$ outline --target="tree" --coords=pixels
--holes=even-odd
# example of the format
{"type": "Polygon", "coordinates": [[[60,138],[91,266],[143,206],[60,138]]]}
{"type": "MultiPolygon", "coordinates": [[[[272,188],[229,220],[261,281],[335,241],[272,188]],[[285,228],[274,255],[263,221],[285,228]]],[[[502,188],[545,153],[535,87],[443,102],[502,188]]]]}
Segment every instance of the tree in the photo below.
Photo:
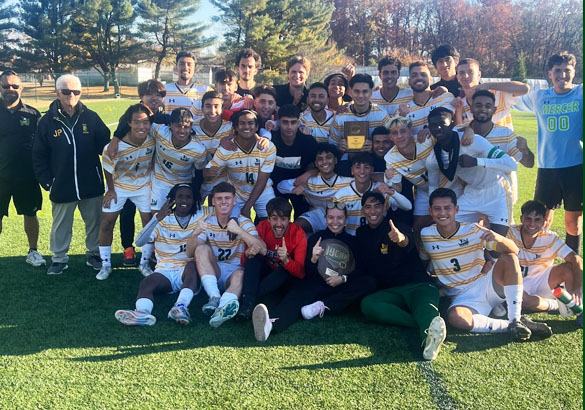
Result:
{"type": "Polygon", "coordinates": [[[73,56],[69,42],[71,19],[73,4],[71,0],[21,0],[18,14],[20,23],[18,27],[25,40],[18,51],[17,65],[27,69],[32,69],[53,74],[59,74],[70,70],[74,67],[79,68],[81,62],[73,56]]]}
{"type": "Polygon", "coordinates": [[[516,59],[513,72],[511,79],[511,80],[524,82],[527,78],[526,75],[525,56],[521,53],[516,59]]]}
{"type": "Polygon", "coordinates": [[[9,1],[5,0],[0,0],[0,65],[4,66],[12,61],[14,52],[12,46],[17,42],[13,35],[14,24],[11,20],[12,14],[10,6],[4,5],[9,1]]]}
{"type": "Polygon", "coordinates": [[[155,77],[159,79],[160,68],[162,63],[171,51],[175,53],[181,50],[188,50],[193,51],[213,44],[214,38],[207,38],[202,36],[202,31],[208,27],[204,25],[191,22],[185,24],[184,20],[194,13],[200,6],[200,0],[140,0],[137,5],[137,12],[143,21],[138,25],[141,33],[147,35],[156,52],[156,60],[155,77]]]}
{"type": "Polygon", "coordinates": [[[75,54],[92,66],[104,77],[104,91],[109,91],[109,83],[113,81],[115,94],[120,94],[119,84],[116,75],[117,70],[121,63],[136,61],[136,56],[141,47],[131,29],[136,16],[130,0],[83,0],[77,4],[73,16],[71,44],[75,54]]]}
{"type": "Polygon", "coordinates": [[[210,0],[212,4],[221,10],[221,14],[218,19],[224,22],[228,29],[224,36],[225,43],[222,49],[226,51],[227,56],[232,62],[234,54],[241,48],[250,47],[260,54],[267,73],[283,72],[287,61],[292,55],[303,54],[311,59],[317,72],[320,65],[325,65],[337,56],[334,43],[328,41],[330,37],[329,21],[333,11],[333,5],[327,0],[316,0],[312,1],[300,0],[230,0],[226,1],[210,0]]]}

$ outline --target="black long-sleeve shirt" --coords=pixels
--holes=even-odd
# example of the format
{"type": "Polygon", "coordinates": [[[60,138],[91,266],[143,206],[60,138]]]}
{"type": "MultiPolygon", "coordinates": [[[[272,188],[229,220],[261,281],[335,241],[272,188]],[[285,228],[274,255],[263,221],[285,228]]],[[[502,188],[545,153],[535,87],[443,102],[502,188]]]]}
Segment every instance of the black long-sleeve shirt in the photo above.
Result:
{"type": "MultiPolygon", "coordinates": [[[[344,231],[338,234],[333,233],[327,227],[326,229],[315,233],[309,238],[307,245],[307,252],[305,262],[305,271],[308,276],[319,276],[317,267],[317,263],[313,263],[311,260],[313,249],[320,237],[322,241],[329,239],[336,239],[346,244],[350,249],[355,257],[357,246],[356,237],[344,231]]],[[[356,259],[356,267],[353,272],[347,275],[348,282],[355,279],[360,274],[360,270],[356,259]]]]}

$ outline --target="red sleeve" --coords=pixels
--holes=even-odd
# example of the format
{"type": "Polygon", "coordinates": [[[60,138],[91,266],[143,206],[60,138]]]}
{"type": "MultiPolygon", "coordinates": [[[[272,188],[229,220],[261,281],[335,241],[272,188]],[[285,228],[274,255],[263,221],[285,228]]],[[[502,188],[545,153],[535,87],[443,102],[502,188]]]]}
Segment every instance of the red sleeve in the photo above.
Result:
{"type": "Polygon", "coordinates": [[[286,266],[282,265],[291,275],[301,279],[304,278],[305,274],[304,263],[306,254],[307,242],[306,236],[303,230],[298,225],[291,223],[285,236],[289,257],[289,262],[286,266]]]}

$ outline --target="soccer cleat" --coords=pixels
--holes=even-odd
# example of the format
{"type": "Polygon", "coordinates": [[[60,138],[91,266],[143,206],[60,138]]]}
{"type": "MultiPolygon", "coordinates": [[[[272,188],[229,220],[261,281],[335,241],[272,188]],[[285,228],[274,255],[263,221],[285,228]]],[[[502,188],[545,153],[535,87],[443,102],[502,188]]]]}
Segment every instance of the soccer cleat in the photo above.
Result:
{"type": "Polygon", "coordinates": [[[153,273],[153,271],[150,266],[148,261],[143,263],[141,263],[138,267],[138,269],[144,277],[147,277],[153,273]]]}
{"type": "Polygon", "coordinates": [[[110,275],[112,271],[112,269],[111,265],[106,265],[104,264],[97,275],[96,274],[96,279],[99,280],[106,280],[110,275]]]}
{"type": "Polygon", "coordinates": [[[248,320],[252,317],[253,311],[255,307],[251,304],[249,300],[242,300],[240,303],[240,307],[237,315],[239,319],[248,320]]]}
{"type": "Polygon", "coordinates": [[[558,310],[561,317],[566,318],[575,315],[575,314],[567,305],[560,301],[558,301],[558,310]]]}
{"type": "Polygon", "coordinates": [[[318,301],[311,304],[303,306],[301,310],[302,317],[307,320],[309,320],[317,316],[323,317],[325,310],[330,310],[322,301],[318,301]]]}
{"type": "Polygon", "coordinates": [[[26,258],[26,262],[35,267],[43,266],[47,265],[45,260],[40,253],[36,250],[29,250],[28,254],[26,258]]]}
{"type": "Polygon", "coordinates": [[[218,305],[219,305],[220,297],[210,297],[207,303],[202,306],[202,311],[205,315],[210,316],[214,314],[217,309],[218,305]]]}
{"type": "Polygon", "coordinates": [[[123,324],[129,326],[139,325],[140,326],[153,326],[156,322],[156,318],[152,315],[147,313],[134,310],[119,310],[115,312],[115,318],[123,324]]]}
{"type": "Polygon", "coordinates": [[[133,246],[126,248],[124,251],[124,255],[123,266],[128,267],[135,267],[136,265],[136,259],[135,250],[133,246]]]}
{"type": "Polygon", "coordinates": [[[64,270],[68,269],[68,265],[66,263],[54,262],[53,262],[48,269],[47,274],[50,275],[61,275],[64,270]]]}
{"type": "Polygon", "coordinates": [[[264,304],[258,304],[254,309],[252,315],[252,321],[254,330],[254,334],[257,341],[263,342],[267,340],[269,336],[272,329],[272,322],[274,321],[269,318],[269,314],[267,308],[264,304]]]}
{"type": "Polygon", "coordinates": [[[209,323],[211,327],[217,328],[223,324],[223,323],[232,318],[237,314],[239,308],[239,304],[238,300],[232,300],[222,307],[217,309],[210,319],[209,323]]]}
{"type": "Polygon", "coordinates": [[[444,321],[440,316],[436,316],[431,322],[429,326],[425,331],[425,333],[427,336],[424,342],[423,357],[426,360],[435,360],[440,350],[440,348],[446,337],[447,332],[446,329],[446,325],[444,321]]]}
{"type": "Polygon", "coordinates": [[[102,263],[101,259],[99,255],[92,254],[88,254],[87,257],[86,261],[86,265],[93,268],[94,270],[99,271],[100,271],[102,267],[102,263]]]}
{"type": "Polygon", "coordinates": [[[168,318],[175,321],[180,324],[185,325],[190,324],[191,320],[189,312],[187,307],[182,304],[177,304],[179,305],[174,305],[172,309],[168,312],[168,318]]]}
{"type": "Polygon", "coordinates": [[[530,329],[520,320],[515,320],[509,323],[508,330],[511,338],[517,341],[526,341],[530,339],[532,333],[530,329]]]}
{"type": "Polygon", "coordinates": [[[507,313],[507,311],[506,307],[502,304],[495,306],[492,310],[490,315],[493,317],[501,319],[502,318],[506,317],[507,313]]]}
{"type": "Polygon", "coordinates": [[[525,316],[521,316],[520,320],[531,332],[532,336],[540,338],[546,338],[551,337],[553,333],[551,328],[545,323],[532,321],[531,319],[525,316]]]}

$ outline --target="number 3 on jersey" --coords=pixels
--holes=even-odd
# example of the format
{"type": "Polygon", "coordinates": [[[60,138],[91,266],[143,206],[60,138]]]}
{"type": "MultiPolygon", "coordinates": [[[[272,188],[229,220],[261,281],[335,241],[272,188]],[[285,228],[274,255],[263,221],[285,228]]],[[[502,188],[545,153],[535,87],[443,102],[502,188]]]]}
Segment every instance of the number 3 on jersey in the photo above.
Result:
{"type": "Polygon", "coordinates": [[[461,269],[461,267],[458,260],[455,258],[454,258],[449,261],[453,264],[453,271],[455,272],[459,272],[461,269]]]}

